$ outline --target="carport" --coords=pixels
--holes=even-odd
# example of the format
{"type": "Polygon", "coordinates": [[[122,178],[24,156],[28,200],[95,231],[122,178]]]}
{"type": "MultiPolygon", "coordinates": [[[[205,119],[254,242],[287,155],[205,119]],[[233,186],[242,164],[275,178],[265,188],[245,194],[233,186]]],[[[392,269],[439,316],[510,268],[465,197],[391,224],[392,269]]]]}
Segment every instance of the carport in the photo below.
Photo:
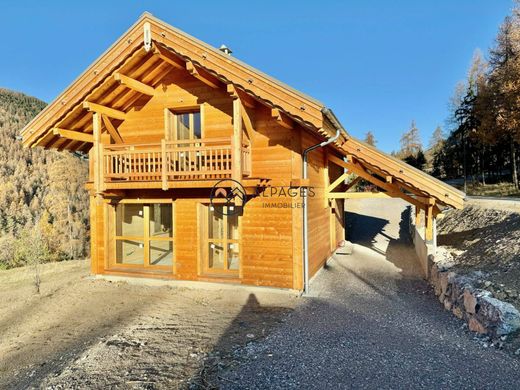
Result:
{"type": "Polygon", "coordinates": [[[417,228],[424,226],[426,243],[430,244],[434,242],[436,218],[441,214],[444,209],[452,207],[458,209],[463,208],[465,194],[451,186],[413,167],[398,159],[384,153],[372,146],[347,135],[345,141],[335,145],[344,156],[343,159],[333,155],[328,155],[329,162],[344,168],[344,173],[326,188],[326,195],[329,199],[388,198],[400,198],[415,206],[415,224],[417,228]],[[379,188],[377,192],[356,192],[352,191],[355,186],[362,178],[379,188]],[[345,180],[351,175],[355,175],[355,179],[345,186],[345,180]],[[421,221],[421,211],[424,211],[424,221],[421,221]]]}

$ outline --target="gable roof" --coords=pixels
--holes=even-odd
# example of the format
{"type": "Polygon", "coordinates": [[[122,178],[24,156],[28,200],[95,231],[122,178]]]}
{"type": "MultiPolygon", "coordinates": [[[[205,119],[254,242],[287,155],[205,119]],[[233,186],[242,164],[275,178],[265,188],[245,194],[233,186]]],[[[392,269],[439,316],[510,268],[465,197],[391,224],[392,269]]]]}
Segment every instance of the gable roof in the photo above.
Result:
{"type": "Polygon", "coordinates": [[[89,134],[92,130],[92,121],[88,103],[101,104],[125,114],[144,94],[135,90],[129,90],[117,80],[116,73],[127,76],[146,86],[154,88],[159,85],[162,78],[170,71],[172,66],[186,69],[193,75],[213,82],[243,94],[281,112],[311,131],[322,137],[329,137],[335,134],[336,130],[341,129],[341,134],[335,144],[335,149],[340,153],[354,160],[372,173],[391,176],[395,183],[400,183],[399,187],[416,194],[434,198],[440,203],[458,208],[462,207],[464,194],[450,186],[350,136],[331,112],[320,102],[296,90],[231,56],[173,27],[149,14],[145,14],[51,103],[22,130],[23,144],[28,147],[40,146],[62,150],[87,150],[91,147],[87,141],[61,139],[58,129],[62,128],[89,134]],[[149,31],[152,48],[148,47],[144,31],[149,31]]]}

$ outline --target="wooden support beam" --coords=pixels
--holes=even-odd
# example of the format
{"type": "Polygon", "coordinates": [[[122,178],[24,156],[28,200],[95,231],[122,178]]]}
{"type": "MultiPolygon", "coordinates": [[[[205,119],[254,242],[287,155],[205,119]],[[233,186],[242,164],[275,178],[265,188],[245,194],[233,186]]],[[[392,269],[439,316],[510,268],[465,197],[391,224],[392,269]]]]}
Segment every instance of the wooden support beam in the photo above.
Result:
{"type": "Polygon", "coordinates": [[[426,204],[431,205],[435,205],[436,201],[435,202],[435,198],[429,197],[420,196],[416,196],[416,200],[417,199],[426,204]]]}
{"type": "Polygon", "coordinates": [[[168,190],[169,186],[168,185],[168,179],[167,170],[168,166],[167,162],[166,145],[166,141],[163,137],[163,139],[161,139],[161,157],[162,165],[161,170],[162,190],[164,191],[168,190]]]}
{"type": "Polygon", "coordinates": [[[433,241],[433,205],[427,205],[425,209],[425,239],[428,243],[433,241]]]}
{"type": "Polygon", "coordinates": [[[248,136],[249,141],[253,142],[254,134],[255,131],[253,126],[253,122],[250,115],[247,111],[243,104],[242,103],[241,112],[242,120],[244,124],[244,129],[245,127],[247,138],[248,136]]]}
{"type": "Polygon", "coordinates": [[[58,135],[61,137],[66,138],[70,140],[80,141],[84,142],[93,143],[94,141],[93,135],[81,132],[63,129],[61,128],[53,128],[53,134],[58,135]]]}
{"type": "Polygon", "coordinates": [[[254,101],[249,103],[248,95],[239,90],[232,84],[228,84],[226,88],[232,99],[239,100],[242,107],[240,111],[241,113],[242,120],[245,126],[246,134],[249,140],[252,141],[254,136],[254,128],[252,120],[248,112],[245,107],[249,107],[250,108],[254,107],[254,101]]]}
{"type": "Polygon", "coordinates": [[[114,141],[119,144],[123,143],[123,140],[119,133],[108,117],[104,115],[102,115],[102,119],[105,126],[108,132],[111,136],[114,141]]]}
{"type": "Polygon", "coordinates": [[[86,101],[84,102],[83,103],[83,107],[86,109],[95,113],[102,114],[115,119],[124,120],[126,119],[126,114],[125,112],[108,107],[98,104],[86,101]]]}
{"type": "Polygon", "coordinates": [[[155,89],[152,87],[139,81],[127,76],[117,72],[114,75],[114,79],[120,83],[120,84],[125,86],[135,91],[152,97],[155,93],[155,89]]]}
{"type": "Polygon", "coordinates": [[[345,191],[347,191],[354,187],[357,184],[362,180],[362,177],[358,176],[356,178],[349,183],[347,185],[345,191]]]}
{"type": "Polygon", "coordinates": [[[220,82],[216,78],[212,76],[207,72],[201,69],[197,69],[194,64],[190,61],[189,61],[187,62],[186,63],[186,70],[193,76],[212,88],[219,88],[220,84],[220,82]]]}
{"type": "Polygon", "coordinates": [[[100,194],[103,192],[104,180],[103,174],[102,151],[103,147],[101,141],[102,123],[101,114],[94,112],[93,117],[93,133],[94,147],[93,145],[94,155],[93,169],[94,175],[94,185],[96,194],[100,194]]]}
{"type": "Polygon", "coordinates": [[[255,100],[244,91],[241,90],[235,87],[235,85],[231,84],[227,84],[226,88],[229,95],[234,99],[238,98],[241,99],[244,106],[250,108],[254,108],[256,104],[255,105],[255,100]]]}
{"type": "MultiPolygon", "coordinates": [[[[241,182],[243,177],[242,166],[242,151],[243,139],[242,120],[242,116],[241,112],[243,107],[239,99],[235,99],[233,102],[233,127],[232,150],[232,179],[241,182]]],[[[235,204],[238,206],[242,206],[241,202],[240,204],[235,204]]]]}
{"type": "Polygon", "coordinates": [[[373,176],[369,173],[358,163],[354,163],[346,162],[337,157],[333,155],[329,155],[329,160],[337,165],[345,168],[382,189],[390,193],[403,199],[417,207],[423,208],[426,205],[418,200],[404,193],[397,187],[393,184],[386,183],[373,176]]]}
{"type": "Polygon", "coordinates": [[[327,192],[330,192],[335,189],[336,186],[345,181],[348,176],[348,174],[349,173],[345,172],[337,179],[331,184],[327,187],[327,192]]]}
{"type": "Polygon", "coordinates": [[[276,108],[272,108],[271,113],[273,118],[275,118],[280,125],[286,128],[291,129],[293,128],[293,121],[285,114],[278,109],[276,108]]]}
{"type": "Polygon", "coordinates": [[[186,64],[184,60],[180,57],[174,54],[167,49],[161,46],[153,45],[152,51],[154,55],[157,55],[162,60],[177,69],[181,69],[186,70],[186,64]]]}

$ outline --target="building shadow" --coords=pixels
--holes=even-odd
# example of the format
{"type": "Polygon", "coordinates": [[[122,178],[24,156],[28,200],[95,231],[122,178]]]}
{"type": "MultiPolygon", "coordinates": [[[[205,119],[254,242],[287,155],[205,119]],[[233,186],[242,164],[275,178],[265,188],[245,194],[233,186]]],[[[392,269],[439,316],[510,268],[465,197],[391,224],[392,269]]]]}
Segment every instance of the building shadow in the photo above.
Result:
{"type": "Polygon", "coordinates": [[[294,309],[286,308],[288,307],[274,306],[262,306],[254,293],[250,293],[246,301],[238,314],[231,322],[208,354],[198,372],[188,381],[190,389],[215,389],[219,388],[218,383],[227,379],[219,375],[223,370],[231,368],[236,361],[236,357],[237,353],[243,353],[245,347],[249,344],[263,339],[273,332],[273,330],[283,322],[283,318],[294,309]]]}
{"type": "Polygon", "coordinates": [[[376,237],[378,234],[382,234],[384,227],[388,225],[389,220],[382,218],[346,211],[345,214],[345,235],[346,239],[354,243],[366,246],[373,247],[376,242],[376,237]]]}
{"type": "MultiPolygon", "coordinates": [[[[422,271],[410,234],[409,226],[411,207],[407,206],[401,211],[397,235],[393,236],[385,232],[385,228],[391,223],[388,219],[362,214],[347,211],[345,215],[346,219],[346,236],[348,240],[355,244],[368,248],[385,257],[385,260],[393,264],[399,269],[402,276],[411,277],[422,277],[422,271]],[[383,240],[387,240],[386,249],[384,246],[383,240]]],[[[354,251],[352,256],[356,256],[354,251]]]]}

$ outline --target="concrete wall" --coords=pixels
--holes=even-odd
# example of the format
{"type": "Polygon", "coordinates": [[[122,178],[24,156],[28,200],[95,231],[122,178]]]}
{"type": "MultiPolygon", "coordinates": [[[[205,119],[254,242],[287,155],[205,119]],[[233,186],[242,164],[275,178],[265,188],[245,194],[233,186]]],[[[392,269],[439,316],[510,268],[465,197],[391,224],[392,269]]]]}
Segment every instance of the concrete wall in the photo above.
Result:
{"type": "Polygon", "coordinates": [[[415,227],[415,207],[411,205],[410,220],[410,235],[414,244],[417,255],[420,261],[421,267],[423,271],[423,277],[428,280],[429,279],[431,266],[433,262],[433,257],[436,251],[436,234],[435,223],[434,226],[434,240],[432,244],[427,243],[425,239],[425,231],[424,226],[415,227]]]}

